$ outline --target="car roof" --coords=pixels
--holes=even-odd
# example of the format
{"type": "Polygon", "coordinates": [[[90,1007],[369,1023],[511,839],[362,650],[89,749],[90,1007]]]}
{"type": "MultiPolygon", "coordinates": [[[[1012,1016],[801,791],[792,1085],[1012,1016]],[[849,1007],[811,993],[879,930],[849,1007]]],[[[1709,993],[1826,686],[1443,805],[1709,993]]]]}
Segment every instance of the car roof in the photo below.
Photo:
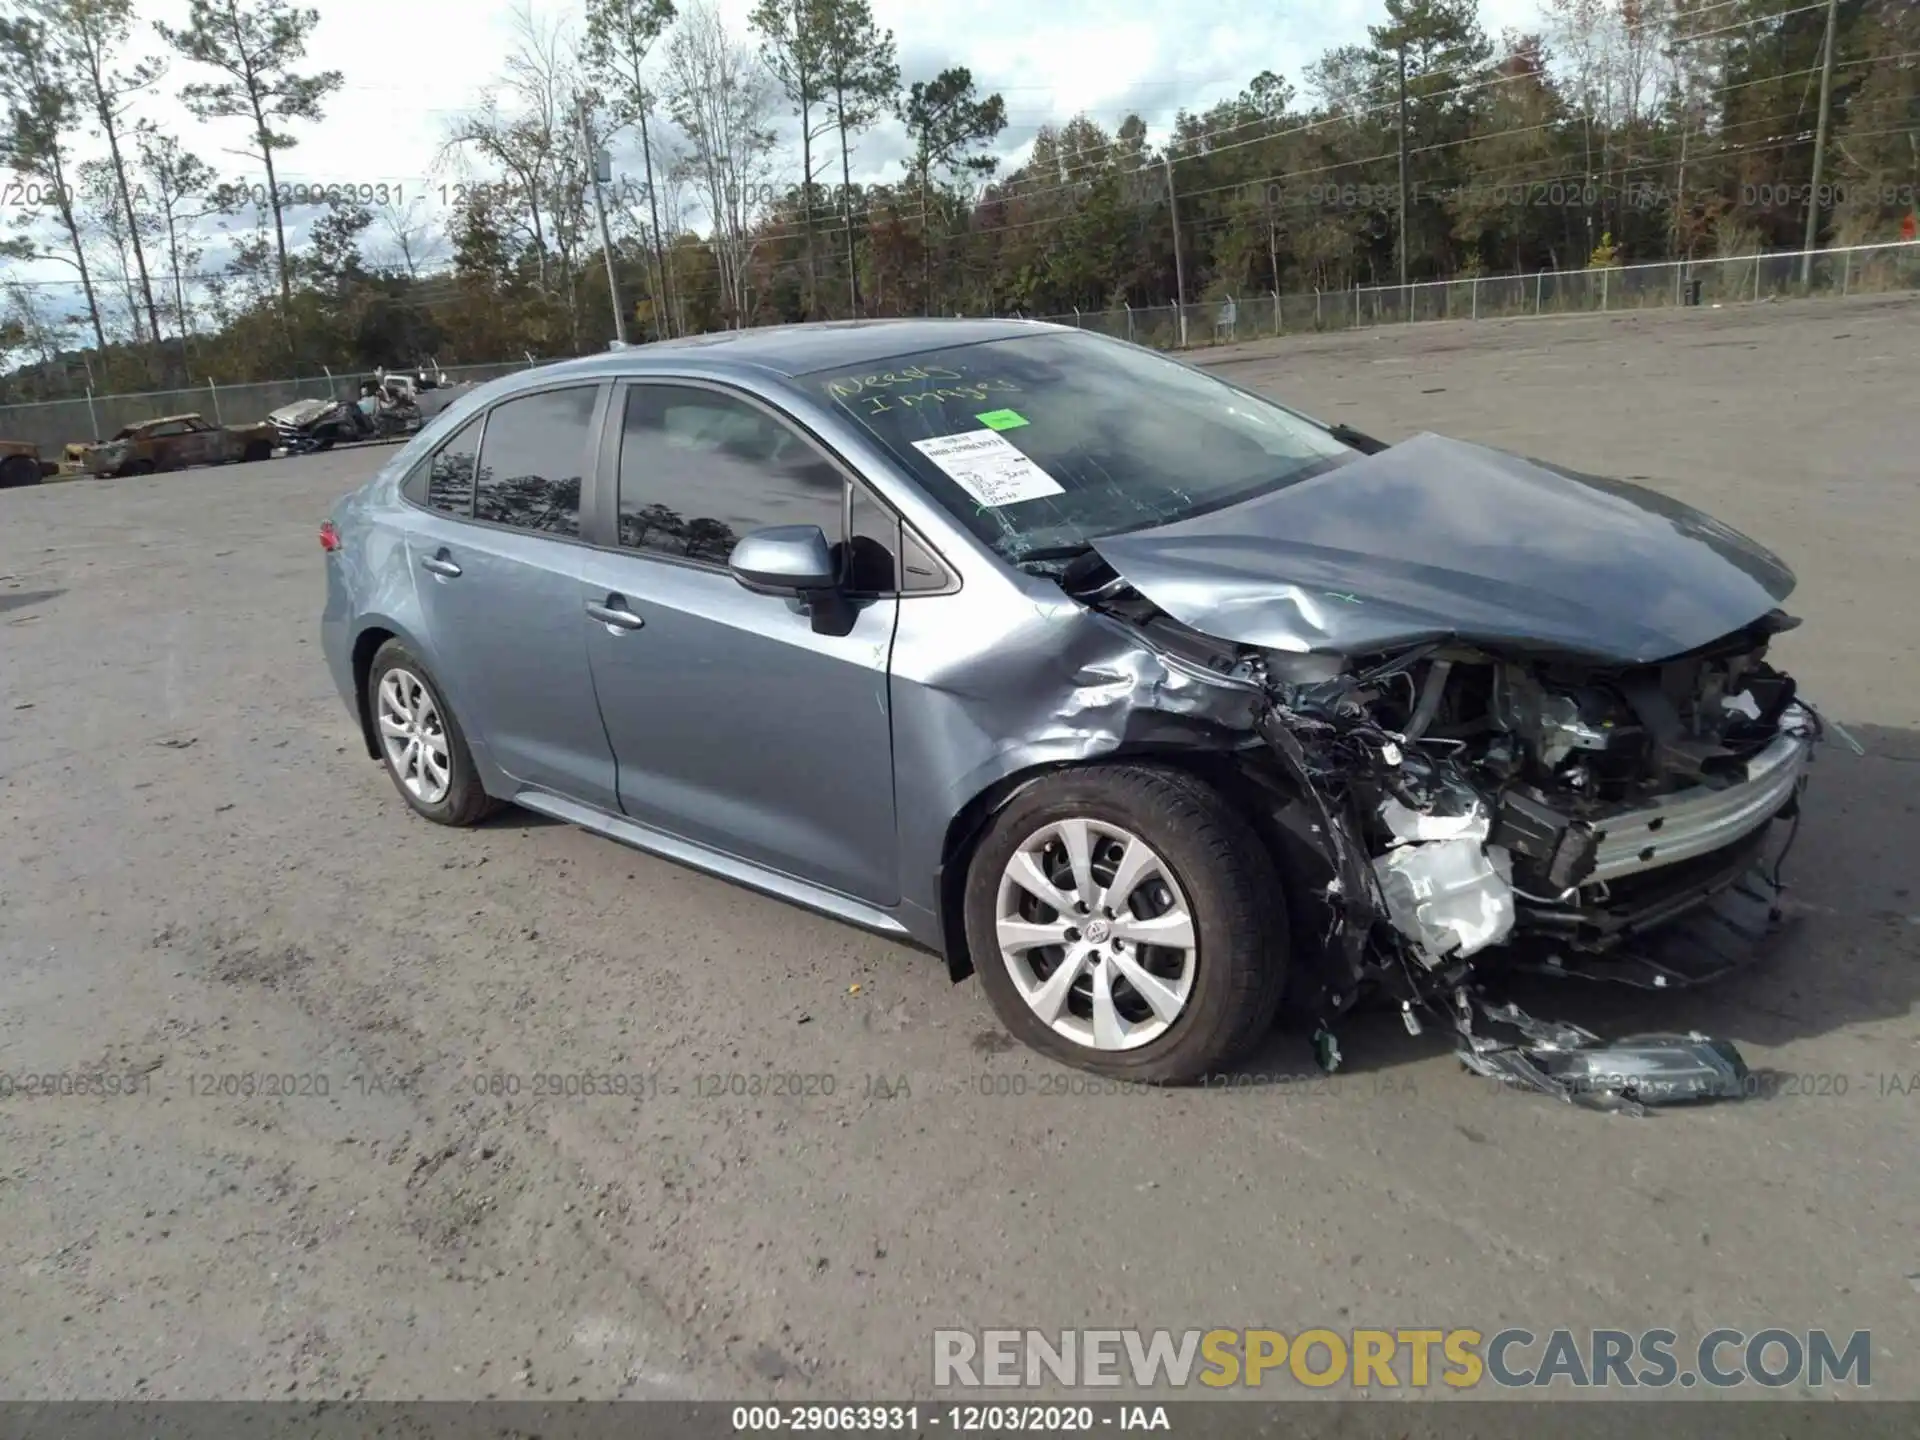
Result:
{"type": "Polygon", "coordinates": [[[909,318],[805,323],[709,333],[644,344],[544,366],[523,374],[545,376],[561,370],[571,373],[614,373],[697,363],[700,369],[748,368],[785,377],[863,365],[907,354],[1072,328],[1031,321],[976,318],[909,318]]]}
{"type": "Polygon", "coordinates": [[[182,414],[160,417],[137,423],[126,428],[133,430],[144,429],[154,426],[182,421],[195,420],[202,420],[200,412],[191,412],[182,414]]]}

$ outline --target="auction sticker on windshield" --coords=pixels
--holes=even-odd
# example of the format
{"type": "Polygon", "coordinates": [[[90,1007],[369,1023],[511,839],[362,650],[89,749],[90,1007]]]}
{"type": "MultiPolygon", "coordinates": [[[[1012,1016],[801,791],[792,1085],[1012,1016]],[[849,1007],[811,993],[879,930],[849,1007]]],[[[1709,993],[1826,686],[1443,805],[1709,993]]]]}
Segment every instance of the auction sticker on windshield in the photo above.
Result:
{"type": "Polygon", "coordinates": [[[914,441],[913,446],[985,506],[1001,507],[1039,498],[1065,494],[1063,487],[998,432],[992,429],[914,441]]]}

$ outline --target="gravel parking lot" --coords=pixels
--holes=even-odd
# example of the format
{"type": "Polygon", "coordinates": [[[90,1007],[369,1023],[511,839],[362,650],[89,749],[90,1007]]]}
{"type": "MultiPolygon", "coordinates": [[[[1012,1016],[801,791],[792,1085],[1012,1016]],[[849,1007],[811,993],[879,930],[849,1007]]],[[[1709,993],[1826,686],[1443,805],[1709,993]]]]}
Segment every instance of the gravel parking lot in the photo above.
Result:
{"type": "Polygon", "coordinates": [[[467,833],[418,821],[362,749],[319,657],[323,512],[391,452],[380,448],[114,482],[80,481],[0,494],[0,1068],[7,1076],[132,1075],[122,1094],[0,1093],[0,1392],[7,1397],[885,1397],[927,1392],[936,1326],[1575,1326],[1871,1329],[1876,1394],[1920,1399],[1920,866],[1920,578],[1920,303],[1871,301],[1399,329],[1281,341],[1212,355],[1229,377],[1394,440],[1430,428],[1653,484],[1719,514],[1795,563],[1804,625],[1776,653],[1869,753],[1826,747],[1789,872],[1797,924],[1757,968],[1704,993],[1673,997],[1541,986],[1529,1006],[1607,1032],[1693,1027],[1730,1037],[1780,1078],[1756,1101],[1630,1121],[1493,1090],[1460,1070],[1444,1039],[1371,1015],[1341,1033],[1347,1069],[1315,1083],[1305,1036],[1281,1030],[1254,1069],[1295,1083],[1113,1095],[1008,1044],[975,984],[952,987],[937,960],[515,810],[467,833]]]}

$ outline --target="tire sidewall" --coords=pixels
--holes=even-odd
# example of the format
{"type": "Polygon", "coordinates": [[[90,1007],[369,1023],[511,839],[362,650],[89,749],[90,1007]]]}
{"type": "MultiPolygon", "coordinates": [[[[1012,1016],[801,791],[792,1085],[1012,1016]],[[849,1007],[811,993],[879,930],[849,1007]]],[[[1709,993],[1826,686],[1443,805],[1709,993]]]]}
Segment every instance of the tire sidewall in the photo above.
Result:
{"type": "Polygon", "coordinates": [[[398,641],[389,641],[378,650],[368,671],[366,704],[382,767],[402,799],[420,815],[443,824],[460,824],[480,801],[481,784],[463,733],[438,681],[418,657],[398,641]],[[437,803],[426,804],[408,790],[395,769],[378,726],[379,689],[387,674],[400,668],[412,673],[427,689],[448,735],[450,782],[447,792],[437,803]]]}
{"type": "Polygon", "coordinates": [[[40,483],[41,477],[38,460],[24,456],[10,456],[0,462],[0,488],[14,488],[40,483]]]}
{"type": "Polygon", "coordinates": [[[1000,814],[971,857],[965,893],[965,929],[974,967],[999,1018],[1018,1039],[1044,1054],[1080,1069],[1158,1082],[1170,1074],[1194,1075],[1206,1069],[1204,1057],[1217,1046],[1217,1036],[1232,1029],[1234,999],[1229,950],[1249,944],[1276,951],[1286,940],[1271,933],[1271,922],[1255,927],[1263,933],[1239,934],[1231,918],[1243,909],[1231,892],[1234,881],[1211,865],[1198,844],[1133,795],[1101,785],[1099,770],[1062,776],[1042,792],[1017,796],[1000,814]],[[1082,1046],[1056,1033],[1031,1010],[1009,973],[994,933],[999,886],[1007,862],[1029,835],[1051,823],[1072,818],[1099,820],[1130,831],[1153,848],[1172,872],[1196,922],[1195,978],[1186,1007],[1167,1033],[1134,1050],[1104,1051],[1082,1046]]]}

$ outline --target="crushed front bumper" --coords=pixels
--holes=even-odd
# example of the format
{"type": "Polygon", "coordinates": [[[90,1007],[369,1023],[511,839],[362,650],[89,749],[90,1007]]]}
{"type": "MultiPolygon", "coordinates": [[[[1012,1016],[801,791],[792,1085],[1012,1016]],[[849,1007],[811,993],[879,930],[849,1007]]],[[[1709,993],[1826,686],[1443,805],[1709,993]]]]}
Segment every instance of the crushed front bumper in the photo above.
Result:
{"type": "Polygon", "coordinates": [[[1694,786],[1642,805],[1586,820],[1568,816],[1540,795],[1511,790],[1502,797],[1491,840],[1522,860],[1534,879],[1521,889],[1545,889],[1547,902],[1568,906],[1592,905],[1595,886],[1607,889],[1727,854],[1789,810],[1803,785],[1820,726],[1812,711],[1793,703],[1783,713],[1776,738],[1747,762],[1744,778],[1729,784],[1694,786]]]}
{"type": "Polygon", "coordinates": [[[1722,850],[1753,834],[1785,808],[1798,792],[1813,750],[1813,729],[1802,708],[1794,705],[1783,719],[1781,734],[1748,764],[1746,780],[1720,789],[1692,788],[1610,819],[1596,833],[1594,861],[1587,883],[1613,881],[1722,850]]]}

